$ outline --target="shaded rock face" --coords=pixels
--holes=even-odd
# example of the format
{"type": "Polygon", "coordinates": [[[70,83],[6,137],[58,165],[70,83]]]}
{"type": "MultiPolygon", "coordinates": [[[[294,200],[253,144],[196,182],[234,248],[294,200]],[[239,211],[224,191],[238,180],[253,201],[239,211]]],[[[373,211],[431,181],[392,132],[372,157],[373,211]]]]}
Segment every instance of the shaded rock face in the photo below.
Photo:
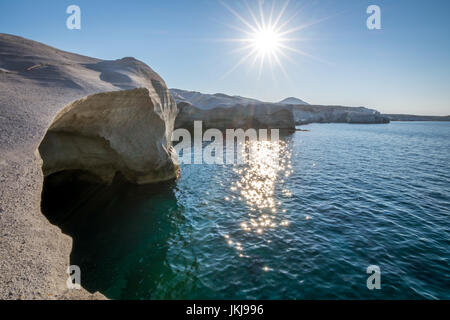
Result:
{"type": "Polygon", "coordinates": [[[179,113],[176,119],[175,128],[182,128],[193,131],[194,121],[202,121],[204,129],[212,128],[216,128],[220,130],[231,129],[246,129],[250,128],[259,129],[277,129],[289,131],[295,130],[295,123],[292,111],[290,108],[283,106],[263,103],[256,105],[242,105],[226,108],[217,108],[206,110],[202,110],[184,102],[178,104],[179,113]]]}
{"type": "Polygon", "coordinates": [[[43,169],[44,177],[61,171],[80,170],[88,172],[107,183],[111,182],[117,173],[121,173],[128,181],[140,184],[151,183],[168,180],[176,177],[178,167],[176,156],[171,145],[170,137],[176,112],[176,104],[166,89],[159,87],[150,91],[145,88],[95,94],[74,102],[62,110],[53,121],[39,148],[39,152],[43,161],[43,169]]]}
{"type": "MultiPolygon", "coordinates": [[[[205,94],[198,92],[188,91],[177,89],[169,89],[180,107],[189,104],[201,110],[214,110],[217,112],[222,113],[224,109],[228,108],[230,112],[240,112],[245,117],[251,113],[237,110],[238,107],[243,108],[247,106],[266,108],[265,114],[274,114],[275,118],[261,121],[262,118],[258,119],[258,111],[253,118],[256,123],[255,128],[258,128],[258,124],[263,126],[266,121],[269,127],[274,123],[281,120],[276,113],[278,111],[271,111],[267,112],[267,109],[277,110],[281,109],[293,111],[294,121],[296,125],[312,123],[389,123],[389,118],[381,114],[375,110],[362,107],[329,106],[323,105],[310,105],[302,100],[294,97],[287,98],[277,103],[268,103],[248,98],[237,96],[230,96],[223,94],[205,94]]],[[[203,113],[197,110],[193,111],[191,110],[186,113],[192,116],[195,112],[199,118],[208,118],[212,121],[219,116],[203,113]]],[[[227,123],[234,122],[230,117],[237,118],[237,116],[230,115],[223,118],[227,123]]],[[[185,114],[180,114],[181,119],[177,122],[177,126],[184,121],[184,119],[189,117],[185,114]]],[[[255,112],[251,109],[250,112],[255,112]]],[[[284,125],[289,125],[285,122],[284,125]]]]}
{"type": "Polygon", "coordinates": [[[450,121],[450,115],[446,116],[425,116],[417,115],[397,114],[383,114],[383,116],[387,117],[391,121],[450,121]]]}

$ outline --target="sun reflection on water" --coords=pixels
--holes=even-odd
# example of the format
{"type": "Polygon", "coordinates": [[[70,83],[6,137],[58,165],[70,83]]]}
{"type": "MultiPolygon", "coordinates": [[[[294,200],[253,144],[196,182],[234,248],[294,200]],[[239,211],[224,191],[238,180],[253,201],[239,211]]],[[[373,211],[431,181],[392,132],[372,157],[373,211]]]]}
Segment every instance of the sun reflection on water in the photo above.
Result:
{"type": "MultiPolygon", "coordinates": [[[[285,197],[291,197],[290,191],[283,187],[284,180],[291,175],[292,171],[290,151],[286,142],[282,141],[250,141],[242,148],[245,148],[246,156],[242,165],[236,165],[234,169],[235,176],[235,180],[231,182],[230,189],[231,199],[237,201],[248,208],[248,214],[240,223],[239,228],[244,232],[253,234],[258,237],[263,236],[265,232],[276,229],[278,227],[284,228],[289,226],[289,221],[285,219],[284,214],[287,210],[282,207],[282,202],[276,200],[276,195],[277,185],[282,187],[279,190],[281,195],[285,197]]],[[[234,247],[239,253],[239,257],[249,257],[242,254],[244,250],[243,244],[230,242],[228,234],[226,237],[229,245],[234,247]]],[[[230,200],[229,196],[226,200],[230,200]]]]}

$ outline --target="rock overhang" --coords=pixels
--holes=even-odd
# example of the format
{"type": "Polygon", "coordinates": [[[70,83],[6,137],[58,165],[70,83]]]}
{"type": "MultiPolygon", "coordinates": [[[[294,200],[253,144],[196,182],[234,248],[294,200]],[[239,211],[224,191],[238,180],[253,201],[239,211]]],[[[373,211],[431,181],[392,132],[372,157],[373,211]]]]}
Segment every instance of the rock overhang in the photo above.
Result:
{"type": "Polygon", "coordinates": [[[176,113],[176,106],[172,98],[163,94],[169,94],[161,89],[138,88],[134,89],[94,94],[71,103],[58,113],[50,126],[39,147],[39,151],[43,164],[43,175],[47,176],[61,171],[80,170],[88,172],[95,176],[105,183],[110,183],[118,172],[122,174],[128,181],[139,184],[152,183],[173,179],[177,176],[178,164],[169,138],[173,128],[173,118],[176,113]]]}

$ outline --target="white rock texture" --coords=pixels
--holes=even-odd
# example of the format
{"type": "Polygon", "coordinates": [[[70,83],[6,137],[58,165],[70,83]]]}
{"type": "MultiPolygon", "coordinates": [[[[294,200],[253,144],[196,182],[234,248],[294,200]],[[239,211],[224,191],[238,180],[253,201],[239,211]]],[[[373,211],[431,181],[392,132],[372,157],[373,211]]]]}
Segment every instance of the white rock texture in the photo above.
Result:
{"type": "Polygon", "coordinates": [[[39,148],[39,152],[43,161],[43,172],[45,176],[67,170],[82,170],[90,173],[107,183],[111,183],[116,174],[121,173],[128,181],[140,184],[153,183],[175,178],[178,170],[176,155],[171,146],[170,136],[177,111],[175,102],[168,92],[162,88],[156,89],[152,87],[152,92],[145,88],[94,94],[70,104],[58,114],[48,130],[39,148]],[[170,119],[166,123],[165,118],[170,119]]]}
{"type": "MultiPolygon", "coordinates": [[[[161,77],[145,64],[133,58],[105,61],[59,50],[37,42],[8,34],[0,34],[0,299],[97,299],[105,297],[98,293],[93,295],[85,290],[68,290],[66,286],[67,275],[66,271],[70,261],[72,239],[61,232],[59,228],[51,224],[41,212],[41,195],[43,179],[42,161],[37,150],[47,133],[47,129],[53,124],[52,134],[58,135],[56,128],[62,125],[70,131],[77,132],[74,128],[68,129],[68,119],[76,114],[73,107],[58,115],[64,108],[75,101],[96,93],[143,88],[136,91],[135,99],[140,100],[146,108],[138,109],[154,124],[158,124],[156,132],[162,133],[159,142],[146,142],[154,145],[158,144],[163,151],[156,152],[162,157],[154,157],[155,163],[162,164],[164,149],[174,121],[174,111],[176,107],[169,102],[165,84],[161,77]],[[167,110],[160,115],[166,125],[156,118],[156,113],[167,110]]],[[[112,130],[126,130],[120,126],[127,125],[116,117],[121,111],[118,107],[114,112],[104,110],[110,122],[98,128],[95,133],[86,127],[86,132],[112,139],[114,145],[122,143],[112,130]]],[[[128,161],[126,166],[119,168],[132,168],[130,175],[143,172],[145,179],[160,179],[148,172],[150,163],[140,165],[128,161]]],[[[145,134],[124,143],[134,152],[137,147],[134,143],[142,144],[145,134]]],[[[105,95],[111,97],[117,95],[118,99],[134,94],[133,90],[129,93],[105,95]]],[[[126,150],[116,146],[126,160],[126,150]]],[[[124,114],[131,105],[126,104],[122,107],[124,114]]],[[[78,120],[84,124],[88,120],[78,120]]],[[[131,115],[133,123],[137,120],[131,115]]],[[[82,114],[89,115],[87,110],[82,114]]],[[[91,97],[83,101],[95,99],[91,97]]]]}

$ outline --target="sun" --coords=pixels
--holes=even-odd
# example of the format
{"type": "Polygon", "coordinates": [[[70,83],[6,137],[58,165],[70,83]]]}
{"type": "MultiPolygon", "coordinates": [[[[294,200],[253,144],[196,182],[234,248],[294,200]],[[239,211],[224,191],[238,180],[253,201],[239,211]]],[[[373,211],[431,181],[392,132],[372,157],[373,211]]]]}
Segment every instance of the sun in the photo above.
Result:
{"type": "Polygon", "coordinates": [[[260,77],[266,62],[272,70],[277,66],[287,78],[287,73],[282,63],[282,59],[295,63],[295,60],[291,58],[289,54],[298,54],[310,56],[297,47],[291,46],[295,42],[299,42],[305,40],[298,37],[292,37],[293,34],[309,26],[305,25],[290,26],[298,12],[286,19],[284,15],[289,4],[288,0],[279,8],[275,8],[277,1],[273,1],[271,7],[270,12],[265,12],[264,1],[258,0],[259,6],[258,5],[259,15],[255,14],[251,7],[244,1],[249,13],[249,19],[245,19],[241,14],[224,2],[221,3],[239,20],[242,25],[241,27],[235,25],[229,26],[237,30],[243,34],[242,38],[230,39],[226,39],[226,41],[238,42],[242,45],[234,51],[237,52],[244,52],[244,56],[231,68],[227,72],[224,77],[232,72],[247,61],[252,61],[251,66],[259,64],[259,75],[260,77]]]}
{"type": "Polygon", "coordinates": [[[254,47],[260,55],[268,54],[267,53],[271,54],[279,50],[281,42],[281,38],[280,34],[276,32],[273,28],[269,26],[263,29],[259,30],[253,34],[252,40],[254,47]]]}

